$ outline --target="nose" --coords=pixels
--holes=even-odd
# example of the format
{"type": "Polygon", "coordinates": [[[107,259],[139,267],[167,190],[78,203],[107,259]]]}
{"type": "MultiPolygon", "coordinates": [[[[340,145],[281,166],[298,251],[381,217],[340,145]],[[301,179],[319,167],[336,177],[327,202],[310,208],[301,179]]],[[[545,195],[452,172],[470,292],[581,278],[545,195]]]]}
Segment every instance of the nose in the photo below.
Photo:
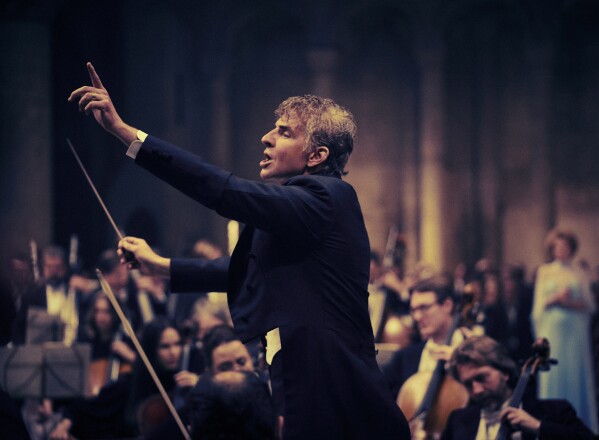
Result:
{"type": "Polygon", "coordinates": [[[475,380],[472,384],[472,395],[476,396],[477,395],[481,394],[484,390],[484,389],[483,385],[476,381],[475,380]]]}
{"type": "Polygon", "coordinates": [[[272,130],[264,135],[263,136],[261,140],[262,143],[268,147],[272,147],[274,146],[273,135],[275,131],[275,129],[272,130]]]}

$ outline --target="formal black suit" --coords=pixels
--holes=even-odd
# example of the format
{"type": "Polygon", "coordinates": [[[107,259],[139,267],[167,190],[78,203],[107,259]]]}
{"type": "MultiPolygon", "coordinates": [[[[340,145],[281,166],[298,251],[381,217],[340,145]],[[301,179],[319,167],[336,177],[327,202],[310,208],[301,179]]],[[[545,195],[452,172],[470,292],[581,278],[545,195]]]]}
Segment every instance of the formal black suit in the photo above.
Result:
{"type": "Polygon", "coordinates": [[[383,371],[392,393],[396,398],[400,389],[407,379],[418,371],[419,364],[426,341],[420,341],[411,344],[395,353],[389,363],[384,367],[383,371]]]}
{"type": "MultiPolygon", "coordinates": [[[[538,440],[589,440],[593,438],[593,434],[576,415],[575,409],[565,400],[539,400],[533,399],[523,400],[523,409],[541,422],[538,440]]],[[[453,411],[450,415],[446,428],[441,438],[443,440],[475,440],[480,420],[480,408],[472,406],[453,411]]],[[[522,440],[533,440],[538,438],[531,434],[522,432],[522,440]]]]}
{"type": "Polygon", "coordinates": [[[405,419],[395,404],[376,362],[373,337],[368,312],[369,243],[360,207],[354,189],[339,178],[315,175],[304,175],[291,178],[283,185],[260,183],[238,178],[205,162],[198,157],[149,135],[136,157],[138,164],[219,214],[246,224],[232,257],[210,261],[173,259],[171,263],[171,288],[173,292],[192,291],[226,291],[235,329],[243,341],[262,336],[271,329],[279,327],[283,349],[277,355],[282,371],[285,411],[285,439],[409,439],[409,430],[405,419]]]}

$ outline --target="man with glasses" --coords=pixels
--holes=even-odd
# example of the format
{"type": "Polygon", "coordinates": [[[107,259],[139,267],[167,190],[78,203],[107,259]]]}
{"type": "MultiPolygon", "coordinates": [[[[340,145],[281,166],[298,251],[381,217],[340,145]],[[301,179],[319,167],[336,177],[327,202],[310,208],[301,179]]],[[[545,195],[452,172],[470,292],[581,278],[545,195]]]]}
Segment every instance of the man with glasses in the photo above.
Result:
{"type": "Polygon", "coordinates": [[[384,373],[395,397],[404,383],[409,377],[418,372],[433,372],[438,360],[448,360],[454,348],[464,340],[464,329],[459,330],[450,335],[453,324],[453,315],[455,302],[452,282],[446,277],[437,276],[417,282],[410,291],[410,313],[419,332],[421,339],[398,351],[384,369],[384,373]],[[448,340],[452,342],[448,345],[448,340]]]}

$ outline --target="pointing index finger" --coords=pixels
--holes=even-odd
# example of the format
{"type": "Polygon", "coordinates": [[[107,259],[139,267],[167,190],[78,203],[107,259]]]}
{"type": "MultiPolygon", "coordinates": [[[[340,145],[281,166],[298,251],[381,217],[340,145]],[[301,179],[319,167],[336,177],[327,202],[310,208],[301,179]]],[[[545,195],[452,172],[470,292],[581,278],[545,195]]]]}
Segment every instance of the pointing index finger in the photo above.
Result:
{"type": "Polygon", "coordinates": [[[103,89],[104,88],[100,79],[93,66],[90,61],[86,64],[92,83],[94,87],[103,89]]]}

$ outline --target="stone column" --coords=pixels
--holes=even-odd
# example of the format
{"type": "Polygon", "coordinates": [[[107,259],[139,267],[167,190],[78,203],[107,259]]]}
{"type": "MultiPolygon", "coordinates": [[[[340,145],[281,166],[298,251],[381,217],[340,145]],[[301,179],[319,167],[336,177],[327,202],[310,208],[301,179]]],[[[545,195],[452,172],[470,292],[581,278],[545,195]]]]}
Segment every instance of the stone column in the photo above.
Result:
{"type": "Polygon", "coordinates": [[[15,250],[27,252],[29,239],[35,239],[39,246],[45,246],[52,240],[53,220],[52,193],[52,173],[51,82],[51,33],[49,27],[43,23],[11,21],[0,25],[0,51],[2,58],[0,65],[0,113],[1,117],[0,146],[0,226],[2,242],[0,254],[3,265],[8,252],[15,250]]]}
{"type": "Polygon", "coordinates": [[[307,53],[308,62],[313,74],[312,82],[313,92],[318,95],[325,97],[332,97],[334,90],[334,79],[335,69],[338,63],[338,52],[332,49],[312,49],[307,53]]]}
{"type": "Polygon", "coordinates": [[[420,46],[419,59],[421,68],[420,129],[421,134],[420,145],[420,207],[420,252],[419,259],[435,270],[445,269],[446,228],[443,222],[444,187],[443,148],[443,55],[440,42],[429,42],[420,46]]]}

